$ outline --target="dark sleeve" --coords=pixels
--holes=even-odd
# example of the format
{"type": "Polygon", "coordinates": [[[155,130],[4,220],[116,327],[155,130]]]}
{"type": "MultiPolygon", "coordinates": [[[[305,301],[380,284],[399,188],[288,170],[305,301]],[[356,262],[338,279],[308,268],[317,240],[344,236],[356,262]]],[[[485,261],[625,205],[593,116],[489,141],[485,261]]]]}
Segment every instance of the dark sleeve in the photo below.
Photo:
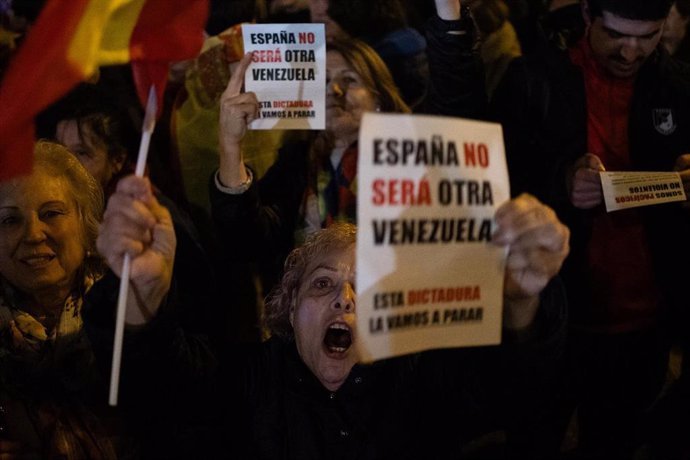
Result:
{"type": "Polygon", "coordinates": [[[461,452],[462,444],[488,433],[502,431],[507,435],[510,452],[518,458],[549,458],[542,451],[547,450],[540,436],[549,428],[551,411],[562,387],[566,322],[566,303],[564,290],[559,279],[554,279],[542,292],[540,309],[531,336],[526,340],[516,341],[505,333],[501,345],[440,350],[424,353],[420,363],[423,393],[426,399],[425,420],[452,420],[452,423],[430,423],[423,428],[439,442],[434,447],[442,459],[443,452],[461,452]]]}
{"type": "Polygon", "coordinates": [[[528,336],[519,338],[509,331],[504,330],[501,349],[502,363],[511,384],[525,392],[531,397],[537,397],[542,390],[551,387],[556,370],[562,362],[565,344],[567,324],[567,304],[564,286],[560,278],[556,276],[542,292],[540,306],[534,323],[528,336]]]}
{"type": "MultiPolygon", "coordinates": [[[[157,314],[147,325],[135,328],[127,328],[124,335],[117,405],[127,431],[135,437],[143,458],[210,458],[207,454],[211,429],[217,423],[217,414],[209,409],[214,407],[216,396],[217,357],[206,335],[193,334],[180,327],[178,319],[179,306],[173,287],[157,314]]],[[[115,317],[119,284],[119,279],[110,272],[87,294],[84,306],[84,319],[85,329],[92,347],[104,389],[110,387],[115,317]]],[[[105,391],[101,397],[104,405],[108,397],[105,391]]]]}
{"type": "MultiPolygon", "coordinates": [[[[179,325],[177,297],[173,288],[164,301],[157,314],[147,325],[134,328],[126,328],[123,340],[120,386],[120,393],[125,400],[130,397],[138,399],[145,395],[156,398],[169,391],[187,391],[198,385],[201,389],[216,371],[216,356],[209,344],[207,336],[188,333],[179,325]]],[[[117,301],[120,279],[109,270],[104,278],[97,282],[86,296],[84,307],[84,321],[87,334],[91,343],[102,374],[110,380],[117,301]]]]}
{"type": "Polygon", "coordinates": [[[216,224],[221,245],[237,260],[252,261],[263,256],[271,256],[291,245],[294,230],[297,224],[299,210],[306,187],[306,166],[309,147],[308,143],[301,142],[281,148],[276,161],[261,179],[256,177],[247,191],[237,195],[224,193],[215,186],[215,174],[210,178],[209,189],[213,220],[216,224]]]}
{"type": "Polygon", "coordinates": [[[555,277],[542,293],[540,308],[528,339],[518,339],[506,330],[503,335],[503,343],[499,349],[496,368],[486,370],[497,395],[495,409],[500,424],[506,432],[509,449],[519,454],[517,458],[551,458],[559,452],[560,445],[549,444],[555,440],[558,428],[554,426],[555,411],[560,407],[565,383],[565,346],[567,323],[567,304],[564,287],[559,277],[555,277]]]}
{"type": "MultiPolygon", "coordinates": [[[[539,152],[539,147],[536,142],[537,137],[534,132],[537,126],[540,126],[544,113],[538,113],[533,109],[529,101],[544,101],[549,100],[542,94],[538,94],[523,58],[516,58],[509,65],[501,81],[495,91],[490,104],[490,118],[502,125],[508,168],[511,182],[511,195],[516,196],[523,192],[529,192],[543,199],[543,194],[533,188],[535,162],[530,160],[539,152]]],[[[545,113],[546,107],[543,107],[545,113]]]]}
{"type": "Polygon", "coordinates": [[[424,113],[478,119],[485,119],[487,112],[487,99],[483,66],[475,48],[476,32],[468,8],[463,7],[461,20],[454,21],[444,21],[435,14],[428,20],[426,27],[427,51],[430,73],[430,81],[428,93],[420,111],[424,113]]]}
{"type": "Polygon", "coordinates": [[[489,112],[492,120],[502,125],[512,197],[524,192],[531,193],[545,203],[557,209],[568,203],[566,180],[568,166],[586,151],[586,111],[584,93],[584,84],[581,73],[575,69],[562,51],[549,48],[538,54],[514,59],[509,65],[491,100],[489,112]]]}

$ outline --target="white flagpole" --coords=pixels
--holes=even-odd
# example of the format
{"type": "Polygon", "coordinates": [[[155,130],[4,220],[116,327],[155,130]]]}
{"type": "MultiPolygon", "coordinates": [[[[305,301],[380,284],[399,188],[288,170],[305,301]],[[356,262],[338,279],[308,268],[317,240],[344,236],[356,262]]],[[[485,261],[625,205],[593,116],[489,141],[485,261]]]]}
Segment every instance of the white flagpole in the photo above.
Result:
{"type": "MultiPolygon", "coordinates": [[[[125,317],[128,294],[129,281],[131,268],[131,259],[128,253],[124,258],[118,298],[111,375],[109,398],[109,403],[112,407],[117,405],[123,340],[125,323],[125,317]]],[[[150,88],[146,107],[142,130],[142,135],[135,172],[136,176],[143,177],[145,170],[150,141],[156,122],[157,104],[155,87],[153,84],[150,88]]]]}

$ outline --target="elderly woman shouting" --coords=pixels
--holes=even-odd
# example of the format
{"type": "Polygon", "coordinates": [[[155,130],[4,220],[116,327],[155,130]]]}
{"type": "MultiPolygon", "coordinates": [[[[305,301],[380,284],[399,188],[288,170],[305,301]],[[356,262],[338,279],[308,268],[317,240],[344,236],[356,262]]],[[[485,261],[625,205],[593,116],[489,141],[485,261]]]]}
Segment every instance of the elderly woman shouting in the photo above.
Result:
{"type": "MultiPolygon", "coordinates": [[[[283,280],[266,303],[264,320],[273,337],[254,349],[223,360],[229,365],[225,392],[229,403],[223,411],[229,423],[223,429],[223,453],[234,458],[291,459],[380,459],[461,458],[463,444],[477,435],[503,429],[512,435],[533,427],[542,411],[541,392],[551,384],[564,341],[564,294],[559,282],[554,279],[568,251],[568,229],[558,221],[553,211],[531,196],[522,195],[500,207],[495,216],[498,227],[492,242],[509,247],[504,289],[504,332],[501,346],[428,351],[363,365],[358,362],[356,317],[357,311],[355,249],[356,228],[353,224],[336,223],[313,234],[287,258],[283,280]]],[[[536,458],[519,445],[510,445],[516,458],[536,458]]]]}
{"type": "Polygon", "coordinates": [[[0,458],[114,459],[121,455],[123,446],[136,458],[137,447],[130,434],[115,428],[123,417],[136,417],[138,402],[155,397],[156,392],[141,383],[141,379],[151,378],[150,384],[162,383],[159,372],[171,363],[157,364],[173,348],[178,351],[187,344],[169,340],[175,333],[174,321],[165,320],[175,247],[175,238],[169,213],[158,204],[145,183],[126,178],[113,196],[98,235],[103,206],[101,187],[72,154],[59,144],[42,141],[36,144],[34,171],[28,176],[0,183],[0,458]],[[118,273],[125,252],[132,256],[131,296],[128,300],[126,320],[131,329],[126,335],[122,372],[121,409],[107,408],[105,403],[112,344],[117,281],[106,269],[100,255],[118,273]]]}

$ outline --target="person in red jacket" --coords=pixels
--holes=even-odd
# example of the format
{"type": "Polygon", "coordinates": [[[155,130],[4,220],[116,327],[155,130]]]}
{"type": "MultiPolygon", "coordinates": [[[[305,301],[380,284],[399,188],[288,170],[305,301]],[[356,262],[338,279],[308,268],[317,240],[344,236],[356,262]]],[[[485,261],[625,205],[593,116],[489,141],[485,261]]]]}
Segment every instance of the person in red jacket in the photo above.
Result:
{"type": "Polygon", "coordinates": [[[681,286],[687,281],[688,270],[671,268],[673,259],[684,260],[687,251],[677,243],[687,238],[690,216],[680,203],[640,207],[608,213],[604,207],[600,171],[680,171],[687,191],[690,181],[690,133],[687,124],[690,102],[690,73],[685,65],[669,57],[659,43],[672,0],[584,0],[581,5],[585,27],[584,36],[567,49],[547,48],[513,62],[492,102],[491,115],[503,125],[511,182],[515,192],[529,191],[556,208],[562,220],[571,228],[573,249],[562,271],[569,298],[572,397],[579,421],[579,447],[587,458],[630,458],[643,441],[643,420],[664,384],[674,326],[685,323],[687,300],[681,286]]]}

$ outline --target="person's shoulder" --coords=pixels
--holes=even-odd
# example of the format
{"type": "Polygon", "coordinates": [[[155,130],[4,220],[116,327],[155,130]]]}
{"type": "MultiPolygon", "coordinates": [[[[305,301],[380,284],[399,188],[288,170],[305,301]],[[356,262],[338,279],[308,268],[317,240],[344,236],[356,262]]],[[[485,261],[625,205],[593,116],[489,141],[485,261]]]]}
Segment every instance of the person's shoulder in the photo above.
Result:
{"type": "Polygon", "coordinates": [[[529,98],[537,93],[541,93],[541,89],[551,86],[555,82],[569,81],[575,69],[568,58],[567,52],[550,46],[546,46],[527,54],[512,59],[508,66],[496,91],[494,98],[500,100],[504,98],[512,99],[519,94],[529,98]]]}
{"type": "Polygon", "coordinates": [[[681,60],[675,58],[664,51],[660,50],[647,61],[640,72],[640,86],[646,88],[651,88],[655,94],[673,94],[673,97],[690,97],[690,64],[681,60]]]}
{"type": "Polygon", "coordinates": [[[568,54],[568,50],[560,48],[548,42],[544,42],[537,46],[533,50],[518,57],[512,61],[515,66],[521,66],[533,73],[538,74],[550,74],[555,72],[559,73],[571,67],[571,62],[568,54]]]}
{"type": "Polygon", "coordinates": [[[665,64],[667,67],[669,72],[673,75],[685,82],[686,84],[690,84],[690,63],[683,61],[672,56],[667,56],[665,60],[665,64]]]}

